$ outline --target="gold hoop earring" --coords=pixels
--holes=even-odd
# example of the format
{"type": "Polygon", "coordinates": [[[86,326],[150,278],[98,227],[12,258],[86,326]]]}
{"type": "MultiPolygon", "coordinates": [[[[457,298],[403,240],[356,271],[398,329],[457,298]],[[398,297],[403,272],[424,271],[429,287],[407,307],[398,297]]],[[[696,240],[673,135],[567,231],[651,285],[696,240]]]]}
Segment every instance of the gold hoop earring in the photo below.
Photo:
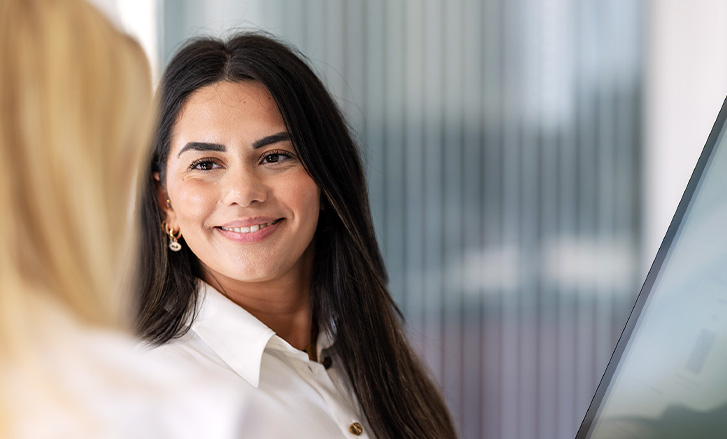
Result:
{"type": "Polygon", "coordinates": [[[173,228],[167,226],[166,221],[162,221],[162,227],[165,232],[169,238],[169,242],[168,246],[170,250],[176,252],[181,251],[182,247],[178,240],[181,236],[181,229],[175,232],[173,228]]]}

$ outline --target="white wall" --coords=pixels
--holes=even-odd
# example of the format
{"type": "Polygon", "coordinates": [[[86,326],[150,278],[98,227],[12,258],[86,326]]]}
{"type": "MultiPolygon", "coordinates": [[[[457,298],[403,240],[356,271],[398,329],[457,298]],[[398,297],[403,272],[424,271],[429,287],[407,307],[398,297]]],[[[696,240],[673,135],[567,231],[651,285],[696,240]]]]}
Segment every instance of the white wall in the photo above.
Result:
{"type": "Polygon", "coordinates": [[[645,152],[643,260],[645,274],[662,240],[727,92],[727,0],[649,0],[646,5],[647,30],[646,37],[645,95],[643,111],[645,152]]]}

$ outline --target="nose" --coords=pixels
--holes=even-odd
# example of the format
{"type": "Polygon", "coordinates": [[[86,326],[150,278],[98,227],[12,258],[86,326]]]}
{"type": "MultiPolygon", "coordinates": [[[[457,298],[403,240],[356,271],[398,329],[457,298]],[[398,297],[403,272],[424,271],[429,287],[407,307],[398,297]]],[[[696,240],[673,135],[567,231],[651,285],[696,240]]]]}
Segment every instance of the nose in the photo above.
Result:
{"type": "Polygon", "coordinates": [[[269,189],[266,184],[263,177],[259,175],[253,170],[245,168],[240,168],[236,169],[229,169],[225,176],[224,185],[223,202],[227,205],[238,205],[243,207],[247,207],[257,203],[262,203],[266,201],[269,189]]]}

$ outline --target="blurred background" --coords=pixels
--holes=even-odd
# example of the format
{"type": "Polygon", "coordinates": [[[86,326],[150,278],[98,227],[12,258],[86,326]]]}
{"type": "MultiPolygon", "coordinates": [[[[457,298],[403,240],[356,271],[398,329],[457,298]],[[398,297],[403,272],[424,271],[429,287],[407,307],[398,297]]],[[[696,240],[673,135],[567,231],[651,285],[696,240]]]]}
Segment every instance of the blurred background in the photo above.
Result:
{"type": "Polygon", "coordinates": [[[155,79],[184,40],[199,34],[223,36],[242,29],[263,29],[283,38],[303,52],[337,98],[359,140],[365,158],[378,237],[390,272],[392,293],[405,314],[410,338],[442,387],[463,438],[565,439],[574,437],[727,91],[727,0],[419,0],[97,0],[121,25],[141,40],[153,64],[155,79]]]}

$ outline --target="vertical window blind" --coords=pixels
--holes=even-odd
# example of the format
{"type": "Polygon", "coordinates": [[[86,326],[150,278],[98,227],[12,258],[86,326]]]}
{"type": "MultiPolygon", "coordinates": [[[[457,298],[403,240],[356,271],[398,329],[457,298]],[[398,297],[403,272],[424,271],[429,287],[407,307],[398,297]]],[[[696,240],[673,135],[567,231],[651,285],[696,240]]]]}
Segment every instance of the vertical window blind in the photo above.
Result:
{"type": "Polygon", "coordinates": [[[409,337],[443,389],[463,438],[560,439],[574,437],[645,275],[639,268],[641,199],[641,103],[643,3],[631,0],[365,0],[286,0],[232,1],[160,0],[159,47],[163,65],[186,38],[199,34],[225,35],[238,29],[264,29],[287,40],[304,53],[335,95],[357,136],[365,158],[375,225],[391,277],[391,291],[405,315],[409,337]]]}

